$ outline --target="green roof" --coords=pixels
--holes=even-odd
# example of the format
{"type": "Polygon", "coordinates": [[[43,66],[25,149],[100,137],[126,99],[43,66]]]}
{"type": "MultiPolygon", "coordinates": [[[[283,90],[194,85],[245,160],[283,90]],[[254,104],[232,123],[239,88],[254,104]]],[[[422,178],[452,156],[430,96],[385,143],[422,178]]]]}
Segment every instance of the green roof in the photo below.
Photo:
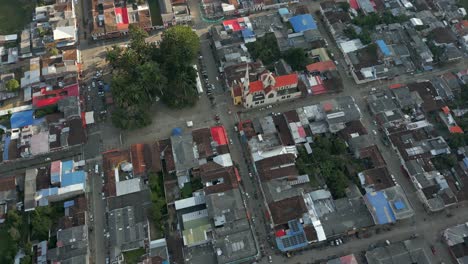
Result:
{"type": "Polygon", "coordinates": [[[207,230],[211,229],[211,225],[209,223],[197,227],[183,230],[183,232],[184,244],[188,246],[207,240],[208,240],[208,238],[206,234],[207,230]]]}

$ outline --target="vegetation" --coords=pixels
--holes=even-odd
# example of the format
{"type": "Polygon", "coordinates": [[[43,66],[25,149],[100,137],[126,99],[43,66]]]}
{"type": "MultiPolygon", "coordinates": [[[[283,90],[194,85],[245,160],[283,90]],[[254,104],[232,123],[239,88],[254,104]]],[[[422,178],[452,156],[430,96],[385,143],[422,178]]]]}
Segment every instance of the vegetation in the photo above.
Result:
{"type": "Polygon", "coordinates": [[[128,264],[135,264],[139,263],[140,260],[142,255],[143,255],[146,253],[144,248],[139,248],[134,250],[128,251],[123,253],[125,263],[128,264]]]}
{"type": "Polygon", "coordinates": [[[335,199],[345,197],[349,182],[345,165],[350,161],[346,154],[347,150],[345,142],[340,138],[334,136],[328,137],[322,136],[318,136],[312,145],[313,153],[309,155],[306,152],[304,148],[299,148],[299,153],[298,158],[296,161],[296,165],[301,174],[316,175],[321,176],[325,181],[330,191],[335,199]]]}
{"type": "Polygon", "coordinates": [[[431,160],[434,166],[437,170],[441,170],[450,169],[454,167],[457,163],[457,160],[455,156],[451,155],[443,154],[445,155],[440,155],[433,158],[431,160]]]}
{"type": "Polygon", "coordinates": [[[17,91],[20,86],[19,82],[15,79],[14,78],[9,80],[5,83],[5,85],[6,89],[11,92],[13,92],[17,91]]]}
{"type": "Polygon", "coordinates": [[[352,22],[356,25],[362,27],[364,31],[365,30],[371,31],[372,30],[378,25],[383,24],[402,23],[407,21],[410,19],[405,15],[403,15],[395,16],[388,11],[386,11],[381,14],[376,13],[372,13],[368,15],[355,17],[352,22]]]}
{"type": "Polygon", "coordinates": [[[64,215],[64,210],[63,206],[59,203],[51,206],[44,206],[38,207],[30,214],[31,220],[31,239],[40,241],[49,239],[49,231],[54,223],[59,219],[59,217],[64,215]]]}
{"type": "Polygon", "coordinates": [[[32,14],[33,10],[35,7],[35,1],[29,0],[0,0],[0,35],[8,34],[12,34],[20,32],[27,24],[31,22],[32,14]]]}
{"type": "Polygon", "coordinates": [[[278,60],[281,56],[274,33],[266,33],[263,37],[259,38],[254,42],[247,43],[246,46],[251,54],[255,60],[261,60],[264,65],[269,66],[278,60]]]}
{"type": "Polygon", "coordinates": [[[40,118],[45,116],[51,114],[59,112],[58,107],[58,105],[50,105],[36,110],[34,114],[35,118],[40,118]]]}
{"type": "Polygon", "coordinates": [[[466,134],[454,133],[456,134],[450,134],[448,139],[448,143],[450,147],[455,149],[461,147],[466,146],[468,143],[468,135],[466,134]]]}
{"type": "Polygon", "coordinates": [[[187,198],[192,197],[193,191],[192,186],[190,182],[186,182],[188,183],[185,183],[183,188],[180,191],[181,199],[183,199],[187,198]]]}
{"type": "Polygon", "coordinates": [[[347,2],[339,2],[338,5],[342,10],[343,8],[343,11],[348,12],[348,11],[350,8],[350,4],[347,2]]]}
{"type": "Polygon", "coordinates": [[[307,56],[306,52],[301,48],[292,48],[283,53],[283,57],[285,61],[289,64],[294,71],[299,71],[304,70],[307,65],[311,63],[311,61],[307,56]]]}
{"type": "Polygon", "coordinates": [[[112,116],[112,120],[115,126],[124,129],[140,128],[149,125],[151,121],[149,110],[156,97],[160,97],[165,104],[174,108],[181,108],[194,105],[198,99],[196,87],[196,73],[192,65],[197,56],[200,44],[198,37],[188,26],[174,26],[163,33],[160,49],[153,44],[144,42],[148,33],[137,27],[131,26],[129,31],[130,43],[127,49],[115,46],[107,51],[106,58],[115,73],[111,85],[115,103],[117,107],[112,116]]]}
{"type": "Polygon", "coordinates": [[[149,185],[151,192],[152,210],[151,211],[152,220],[158,230],[157,229],[158,234],[162,235],[164,231],[163,216],[167,214],[167,209],[165,195],[163,174],[149,173],[149,185]]]}

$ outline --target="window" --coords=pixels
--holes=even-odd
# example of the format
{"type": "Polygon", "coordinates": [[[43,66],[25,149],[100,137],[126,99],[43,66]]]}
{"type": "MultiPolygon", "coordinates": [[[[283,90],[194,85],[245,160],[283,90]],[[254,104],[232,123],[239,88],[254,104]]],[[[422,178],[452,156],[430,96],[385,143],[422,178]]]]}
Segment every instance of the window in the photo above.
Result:
{"type": "Polygon", "coordinates": [[[268,95],[268,98],[273,98],[274,96],[274,94],[272,93],[268,95]]]}
{"type": "Polygon", "coordinates": [[[287,98],[290,98],[290,95],[288,95],[287,98]]]}
{"type": "Polygon", "coordinates": [[[258,105],[259,103],[259,101],[257,101],[256,100],[255,105],[258,105]]]}

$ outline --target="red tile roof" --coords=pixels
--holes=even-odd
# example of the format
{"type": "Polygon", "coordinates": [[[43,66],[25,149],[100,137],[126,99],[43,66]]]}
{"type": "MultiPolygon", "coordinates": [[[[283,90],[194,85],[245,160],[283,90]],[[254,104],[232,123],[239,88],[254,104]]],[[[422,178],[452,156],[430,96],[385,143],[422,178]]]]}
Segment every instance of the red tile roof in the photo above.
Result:
{"type": "Polygon", "coordinates": [[[403,84],[393,84],[388,87],[391,89],[396,89],[400,88],[404,86],[403,84]]]}
{"type": "Polygon", "coordinates": [[[327,61],[323,61],[307,65],[306,67],[309,72],[323,72],[327,71],[336,70],[336,66],[333,61],[329,60],[327,61]]]}
{"type": "Polygon", "coordinates": [[[464,133],[461,127],[459,126],[453,126],[449,128],[451,134],[452,133],[464,133]]]}
{"type": "Polygon", "coordinates": [[[455,24],[455,28],[458,33],[458,34],[462,35],[466,35],[464,34],[468,33],[468,20],[463,20],[459,22],[460,23],[455,24]]]}
{"type": "Polygon", "coordinates": [[[276,88],[278,88],[290,85],[294,85],[298,83],[298,75],[295,73],[292,74],[275,77],[276,82],[275,87],[276,88]]]}
{"type": "Polygon", "coordinates": [[[144,144],[135,144],[131,146],[131,157],[133,168],[134,175],[138,176],[144,174],[146,171],[146,165],[144,159],[144,152],[143,154],[144,148],[144,144]]]}
{"type": "MultiPolygon", "coordinates": [[[[279,76],[275,76],[275,84],[274,89],[277,89],[285,86],[296,85],[297,85],[298,81],[298,75],[295,73],[292,74],[279,76]]],[[[267,88],[268,87],[264,87],[262,81],[258,80],[258,81],[251,82],[249,86],[249,92],[252,93],[260,91],[267,88]]]]}

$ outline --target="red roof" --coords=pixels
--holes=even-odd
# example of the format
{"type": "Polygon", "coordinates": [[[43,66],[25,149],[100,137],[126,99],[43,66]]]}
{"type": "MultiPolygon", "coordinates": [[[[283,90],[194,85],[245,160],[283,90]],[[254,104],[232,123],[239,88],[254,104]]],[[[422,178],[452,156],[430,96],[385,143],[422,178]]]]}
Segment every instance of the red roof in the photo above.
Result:
{"type": "Polygon", "coordinates": [[[47,91],[43,88],[40,92],[40,95],[38,96],[33,97],[33,105],[36,107],[42,107],[51,105],[55,104],[60,100],[69,96],[79,96],[79,86],[78,84],[74,84],[63,88],[64,89],[59,89],[55,90],[47,91]]]}
{"type": "Polygon", "coordinates": [[[356,11],[360,9],[358,4],[357,1],[358,0],[349,0],[350,7],[355,10],[356,10],[356,11]]]}
{"type": "Polygon", "coordinates": [[[128,28],[129,21],[128,17],[128,13],[127,8],[115,8],[114,10],[115,12],[117,24],[118,29],[124,29],[128,28]]]}
{"type": "Polygon", "coordinates": [[[325,102],[323,105],[324,110],[325,112],[329,112],[329,111],[333,110],[333,104],[330,102],[325,102]]]}
{"type": "Polygon", "coordinates": [[[468,27],[468,20],[463,20],[459,22],[460,23],[455,24],[455,28],[459,34],[463,35],[466,31],[467,33],[468,27]]]}
{"type": "Polygon", "coordinates": [[[131,152],[130,150],[131,155],[131,159],[133,167],[133,171],[135,175],[141,175],[145,173],[146,171],[146,164],[144,160],[144,144],[135,144],[131,146],[131,152]]]}
{"type": "Polygon", "coordinates": [[[459,126],[453,126],[449,128],[451,134],[452,133],[464,133],[461,127],[459,126]]]}
{"type": "Polygon", "coordinates": [[[277,231],[276,230],[275,235],[277,237],[281,237],[286,235],[286,231],[283,229],[281,229],[277,231]]]}
{"type": "Polygon", "coordinates": [[[448,106],[444,106],[443,108],[442,106],[442,110],[446,115],[450,114],[450,110],[448,106]]]}
{"type": "Polygon", "coordinates": [[[336,70],[336,66],[333,61],[329,60],[327,61],[323,61],[307,65],[306,67],[309,72],[323,72],[327,71],[336,70]]]}
{"type": "Polygon", "coordinates": [[[320,84],[318,85],[312,86],[311,88],[312,90],[312,94],[315,95],[323,94],[327,92],[327,91],[326,87],[322,84],[320,84]]]}
{"type": "Polygon", "coordinates": [[[226,132],[223,126],[214,126],[216,127],[211,127],[210,132],[211,130],[211,135],[214,141],[215,141],[219,144],[217,145],[227,145],[228,139],[226,133],[226,132]]]}
{"type": "MultiPolygon", "coordinates": [[[[285,86],[296,85],[297,85],[298,81],[298,75],[295,73],[292,74],[279,76],[275,76],[275,84],[274,89],[277,89],[285,86]]],[[[249,92],[252,93],[264,90],[264,89],[268,87],[264,87],[262,81],[258,80],[258,81],[251,82],[249,85],[249,92]]]]}
{"type": "Polygon", "coordinates": [[[391,89],[396,89],[400,88],[404,86],[403,84],[393,84],[388,87],[391,89]]]}
{"type": "Polygon", "coordinates": [[[234,32],[242,30],[246,28],[245,24],[242,24],[241,26],[240,22],[242,23],[244,22],[244,18],[236,18],[238,19],[234,19],[223,21],[223,25],[225,28],[226,29],[228,28],[234,31],[234,32]]]}
{"type": "Polygon", "coordinates": [[[295,73],[292,74],[275,77],[275,82],[276,80],[275,87],[275,88],[279,88],[290,85],[294,85],[298,83],[298,75],[295,73]]]}

